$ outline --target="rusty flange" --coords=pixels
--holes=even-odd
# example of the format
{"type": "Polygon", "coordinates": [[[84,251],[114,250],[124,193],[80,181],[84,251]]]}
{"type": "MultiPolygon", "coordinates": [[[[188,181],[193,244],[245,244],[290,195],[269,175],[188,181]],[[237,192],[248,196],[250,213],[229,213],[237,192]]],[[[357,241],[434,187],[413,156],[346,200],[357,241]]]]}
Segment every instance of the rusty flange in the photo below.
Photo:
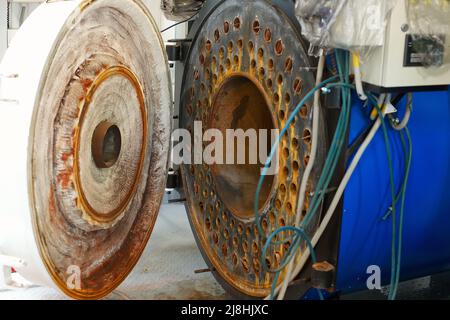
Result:
{"type": "MultiPolygon", "coordinates": [[[[245,1],[229,0],[222,3],[206,16],[195,36],[187,59],[181,98],[181,126],[193,133],[194,121],[202,121],[204,129],[215,128],[223,132],[227,129],[282,129],[292,111],[314,84],[314,70],[304,49],[298,26],[280,7],[263,0],[245,1]]],[[[261,165],[217,165],[183,165],[182,170],[188,203],[187,207],[192,228],[206,260],[221,283],[230,291],[250,297],[262,297],[268,295],[274,275],[264,271],[261,265],[263,260],[274,269],[278,265],[286,252],[287,245],[273,246],[266,257],[260,257],[264,240],[258,233],[252,208],[261,165]]],[[[299,195],[300,181],[309,158],[311,145],[312,107],[307,102],[281,141],[279,150],[280,168],[278,175],[266,179],[259,204],[263,230],[267,234],[279,227],[293,224],[299,195]]],[[[326,148],[323,125],[315,170],[310,178],[304,209],[308,208],[309,200],[325,157],[326,148]]]]}
{"type": "MultiPolygon", "coordinates": [[[[28,179],[11,182],[13,190],[28,190],[31,212],[17,209],[12,210],[18,230],[26,230],[27,241],[24,248],[18,245],[17,253],[12,247],[10,254],[22,257],[27,261],[27,266],[19,271],[25,277],[44,285],[53,284],[70,297],[82,299],[102,298],[117,287],[131,271],[144,249],[151,233],[165,189],[171,126],[171,91],[168,65],[158,27],[142,1],[97,0],[87,1],[47,2],[40,7],[22,29],[6,60],[21,73],[17,85],[21,90],[21,105],[13,110],[22,117],[20,122],[30,127],[27,156],[18,152],[10,154],[21,167],[19,173],[28,170],[28,179]],[[69,282],[70,270],[78,270],[76,284],[69,282]],[[58,15],[57,23],[47,18],[58,15]],[[36,55],[29,46],[39,47],[36,55]],[[14,54],[20,52],[20,61],[14,54]],[[28,238],[34,233],[33,242],[28,238]]],[[[23,138],[19,150],[26,149],[23,138]]]]}

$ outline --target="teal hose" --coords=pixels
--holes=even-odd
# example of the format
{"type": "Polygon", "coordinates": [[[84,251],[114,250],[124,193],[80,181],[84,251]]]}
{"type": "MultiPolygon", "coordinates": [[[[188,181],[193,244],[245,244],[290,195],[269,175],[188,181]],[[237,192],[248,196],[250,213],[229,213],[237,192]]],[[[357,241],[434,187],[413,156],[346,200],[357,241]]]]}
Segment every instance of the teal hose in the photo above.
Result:
{"type": "Polygon", "coordinates": [[[311,90],[301,101],[296,108],[292,113],[287,122],[285,126],[280,133],[279,137],[273,146],[270,154],[268,158],[262,171],[261,176],[258,183],[255,196],[254,208],[256,224],[258,228],[259,234],[263,237],[265,237],[264,232],[261,225],[259,221],[259,207],[258,207],[260,195],[261,190],[264,183],[265,176],[270,168],[270,164],[274,157],[278,146],[281,140],[303,105],[310,99],[311,99],[317,90],[319,90],[327,84],[337,79],[337,77],[332,77],[322,82],[311,90]]]}
{"type": "Polygon", "coordinates": [[[343,104],[341,113],[331,147],[323,168],[322,173],[317,184],[315,193],[311,202],[311,208],[303,220],[302,227],[307,226],[315,215],[320,205],[323,201],[325,196],[325,190],[327,190],[337,165],[342,150],[345,143],[345,139],[350,117],[350,108],[349,104],[350,100],[350,91],[344,90],[349,86],[347,82],[348,80],[348,67],[345,69],[346,75],[343,75],[342,62],[340,55],[340,51],[336,51],[336,59],[338,63],[338,69],[341,79],[344,83],[336,83],[327,85],[327,87],[341,87],[343,95],[343,104]]]}
{"type": "Polygon", "coordinates": [[[377,101],[373,97],[372,95],[369,95],[369,98],[376,109],[381,120],[385,144],[386,153],[389,170],[389,175],[391,191],[392,203],[392,231],[391,254],[391,279],[390,281],[391,285],[391,289],[389,293],[389,299],[392,300],[393,290],[392,286],[395,282],[396,276],[396,258],[397,260],[396,251],[396,205],[395,200],[396,196],[395,189],[394,177],[392,161],[391,150],[387,128],[384,119],[384,117],[380,108],[377,101]]]}
{"type": "MultiPolygon", "coordinates": [[[[305,217],[299,230],[303,230],[303,226],[307,226],[316,213],[319,206],[326,193],[319,190],[326,190],[331,180],[339,159],[342,150],[345,143],[345,137],[349,123],[350,113],[350,101],[351,97],[350,93],[351,85],[348,84],[348,54],[345,58],[345,66],[343,69],[341,58],[337,52],[338,67],[341,80],[345,83],[330,84],[330,88],[340,87],[343,92],[343,106],[331,147],[323,168],[321,176],[317,185],[317,191],[314,195],[311,208],[305,217]],[[342,70],[345,69],[345,76],[342,70]]],[[[272,240],[279,234],[289,229],[284,228],[279,228],[269,236],[263,249],[261,257],[261,263],[267,272],[276,273],[272,285],[272,297],[281,272],[295,255],[303,238],[310,246],[310,241],[306,234],[294,237],[289,237],[292,243],[279,267],[275,270],[270,270],[265,261],[262,257],[265,257],[270,246],[286,243],[288,240],[273,242],[272,240]]],[[[259,203],[259,195],[266,172],[267,173],[268,167],[274,156],[276,147],[282,138],[279,138],[274,146],[268,159],[259,183],[255,197],[255,217],[259,232],[263,237],[264,234],[259,222],[259,211],[256,204],[259,203]]],[[[292,120],[305,102],[312,97],[315,92],[323,87],[326,87],[332,81],[336,80],[336,76],[323,82],[308,93],[293,113],[285,126],[281,132],[280,137],[284,135],[292,120]]],[[[310,247],[311,255],[315,255],[312,247],[310,247]]],[[[318,295],[322,297],[320,290],[318,295]]]]}
{"type": "MultiPolygon", "coordinates": [[[[392,166],[392,157],[391,157],[389,140],[386,126],[383,119],[382,123],[388,161],[390,176],[392,203],[390,215],[392,219],[392,241],[391,250],[392,250],[391,257],[391,284],[389,294],[388,296],[389,300],[395,300],[397,294],[400,277],[401,262],[402,240],[403,233],[404,213],[405,199],[407,186],[412,160],[412,142],[409,130],[405,127],[405,131],[408,139],[409,149],[407,156],[405,155],[406,159],[407,157],[404,179],[401,190],[401,205],[398,226],[398,230],[397,232],[396,217],[396,204],[399,197],[395,194],[395,190],[392,166]]],[[[406,153],[405,141],[403,136],[401,133],[400,138],[401,138],[404,152],[406,153]]],[[[381,111],[376,101],[374,104],[380,116],[381,111]]],[[[375,100],[372,95],[370,98],[372,102],[375,100]]]]}
{"type": "MultiPolygon", "coordinates": [[[[283,227],[276,230],[267,237],[261,256],[261,263],[265,271],[275,274],[271,289],[271,298],[273,298],[281,272],[295,256],[302,242],[306,243],[310,250],[313,264],[316,260],[315,252],[310,240],[304,230],[310,223],[324,199],[325,195],[334,173],[345,143],[345,139],[350,119],[351,101],[351,91],[355,90],[355,86],[349,83],[349,55],[336,49],[337,68],[340,82],[333,83],[337,78],[337,76],[328,79],[312,89],[302,100],[292,113],[274,145],[263,169],[256,192],[254,209],[256,222],[260,235],[265,238],[266,236],[260,224],[258,203],[261,189],[266,175],[275,154],[278,145],[304,103],[311,99],[317,90],[338,88],[342,91],[342,108],[330,149],[317,184],[310,207],[299,228],[293,227],[283,227]],[[277,269],[270,269],[264,258],[271,246],[284,244],[289,241],[293,241],[277,269]],[[274,241],[283,233],[288,234],[282,241],[274,241]]],[[[405,175],[399,193],[395,189],[391,148],[388,131],[382,112],[374,96],[369,94],[369,101],[376,109],[381,120],[389,170],[389,175],[392,203],[389,214],[392,218],[391,273],[391,286],[388,299],[395,299],[400,277],[402,241],[405,203],[405,198],[412,159],[412,143],[410,134],[407,128],[404,130],[408,139],[408,149],[402,132],[400,135],[406,160],[405,175]],[[399,218],[397,215],[396,203],[401,203],[399,218]],[[398,224],[398,236],[397,233],[397,218],[399,219],[398,224]]],[[[319,290],[319,297],[323,298],[321,291],[319,290]]]]}
{"type": "Polygon", "coordinates": [[[400,279],[401,261],[402,250],[403,232],[404,216],[405,202],[407,186],[411,168],[412,160],[413,149],[411,136],[408,128],[406,126],[404,130],[407,136],[408,144],[408,148],[406,148],[405,140],[402,131],[399,133],[405,153],[406,161],[406,165],[404,179],[402,187],[401,200],[400,216],[398,236],[397,259],[396,274],[396,278],[394,284],[394,288],[392,291],[392,299],[395,299],[397,292],[400,279]]]}
{"type": "MultiPolygon", "coordinates": [[[[279,233],[288,231],[296,233],[295,240],[296,238],[295,244],[290,247],[286,256],[291,258],[285,260],[284,264],[280,265],[277,269],[269,269],[267,265],[264,266],[266,272],[275,273],[274,279],[272,283],[271,292],[271,299],[274,299],[274,294],[279,277],[280,273],[294,256],[302,239],[306,242],[311,253],[311,259],[314,264],[317,260],[313,245],[312,245],[311,241],[303,229],[294,227],[286,226],[278,229],[268,237],[263,249],[263,256],[265,256],[271,244],[272,239],[278,235],[279,233]]],[[[323,299],[322,292],[318,289],[319,298],[323,299]]]]}

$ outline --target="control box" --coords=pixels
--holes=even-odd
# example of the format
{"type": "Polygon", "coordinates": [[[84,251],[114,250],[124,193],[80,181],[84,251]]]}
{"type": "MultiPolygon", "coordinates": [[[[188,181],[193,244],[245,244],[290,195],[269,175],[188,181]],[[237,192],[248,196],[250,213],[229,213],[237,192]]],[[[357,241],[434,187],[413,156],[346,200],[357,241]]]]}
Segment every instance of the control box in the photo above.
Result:
{"type": "MultiPolygon", "coordinates": [[[[436,27],[436,33],[428,35],[414,33],[408,21],[407,6],[407,0],[398,0],[387,21],[386,32],[383,45],[371,48],[370,53],[361,66],[363,84],[369,89],[380,92],[401,91],[412,91],[434,89],[450,85],[450,35],[440,34],[442,28],[436,27]]],[[[430,5],[438,5],[437,3],[429,1],[430,5]]],[[[434,27],[430,23],[431,31],[434,27]]],[[[430,17],[430,21],[434,20],[430,17]]]]}

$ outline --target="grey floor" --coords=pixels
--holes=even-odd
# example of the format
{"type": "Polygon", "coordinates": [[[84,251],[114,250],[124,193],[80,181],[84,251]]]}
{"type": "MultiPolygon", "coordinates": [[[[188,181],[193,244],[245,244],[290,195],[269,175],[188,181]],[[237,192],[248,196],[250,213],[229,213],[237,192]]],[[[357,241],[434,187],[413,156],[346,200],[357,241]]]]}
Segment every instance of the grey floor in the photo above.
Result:
{"type": "MultiPolygon", "coordinates": [[[[162,299],[225,299],[225,293],[210,273],[194,274],[195,270],[205,269],[206,265],[198,249],[191,231],[183,204],[163,205],[150,240],[144,253],[134,270],[120,287],[106,299],[149,299],[153,300],[162,299]]],[[[7,299],[22,299],[29,300],[52,299],[66,299],[64,295],[53,289],[33,286],[24,289],[0,290],[0,300],[7,299]]]]}
{"type": "MultiPolygon", "coordinates": [[[[443,273],[407,281],[401,283],[400,282],[396,300],[450,300],[450,272],[443,273]]],[[[373,291],[364,291],[341,296],[341,300],[387,300],[389,287],[385,287],[380,291],[375,290],[373,291]]]]}
{"type": "MultiPolygon", "coordinates": [[[[229,298],[210,273],[195,274],[195,270],[205,269],[206,265],[198,249],[191,231],[183,204],[171,204],[163,205],[149,243],[136,267],[121,286],[105,299],[117,300],[122,299],[142,299],[147,300],[170,299],[199,299],[216,300],[229,298]]],[[[399,287],[398,299],[404,300],[419,299],[450,299],[450,272],[401,283],[399,287]]],[[[24,289],[0,290],[0,300],[13,300],[17,299],[34,300],[50,299],[54,300],[67,299],[64,295],[53,289],[36,286],[31,286],[24,289]]],[[[385,300],[387,296],[387,289],[385,288],[381,291],[365,291],[339,297],[345,300],[349,299],[354,300],[366,299],[385,300]]]]}

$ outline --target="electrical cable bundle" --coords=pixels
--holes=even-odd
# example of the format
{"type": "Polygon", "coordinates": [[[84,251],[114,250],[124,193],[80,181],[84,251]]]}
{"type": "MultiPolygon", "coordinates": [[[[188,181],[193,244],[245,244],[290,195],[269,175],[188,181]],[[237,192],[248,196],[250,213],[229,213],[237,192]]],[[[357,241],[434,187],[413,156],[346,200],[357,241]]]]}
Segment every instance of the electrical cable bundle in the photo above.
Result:
{"type": "MultiPolygon", "coordinates": [[[[290,263],[288,274],[292,273],[293,264],[291,263],[293,256],[296,256],[299,247],[305,240],[310,248],[308,237],[304,231],[311,221],[317,212],[325,196],[325,191],[328,187],[337,165],[344,143],[349,122],[350,110],[350,92],[346,86],[341,86],[344,93],[343,105],[332,144],[317,186],[317,190],[314,194],[309,211],[303,220],[301,224],[297,223],[294,229],[287,230],[282,228],[275,230],[275,232],[268,237],[271,239],[281,233],[288,231],[295,232],[295,235],[285,238],[284,243],[291,241],[291,244],[280,266],[277,270],[269,270],[265,261],[261,261],[262,265],[267,271],[276,273],[274,284],[276,283],[281,271],[290,263]]],[[[318,84],[313,90],[308,93],[293,112],[287,122],[285,128],[280,132],[280,137],[282,137],[304,103],[310,99],[317,93],[328,85],[333,86],[337,85],[336,80],[340,79],[341,83],[348,84],[349,78],[349,56],[342,51],[336,50],[336,57],[338,61],[339,76],[332,77],[318,84]]],[[[255,203],[259,202],[259,193],[262,187],[264,181],[264,177],[276,152],[280,138],[273,147],[262,173],[257,190],[255,198],[255,203]]],[[[281,290],[280,298],[284,295],[288,282],[284,283],[282,288],[273,288],[272,293],[281,290]]],[[[263,258],[271,245],[279,244],[267,240],[263,250],[263,258]]],[[[257,206],[255,206],[256,220],[261,235],[264,236],[262,229],[259,223],[259,215],[257,206]]],[[[303,198],[299,200],[297,218],[301,216],[298,212],[302,213],[303,198]]],[[[308,179],[304,176],[302,180],[304,186],[308,179]]],[[[313,160],[310,160],[308,166],[313,166],[313,160]]],[[[309,175],[310,170],[305,170],[306,176],[309,175]]],[[[323,63],[324,56],[320,59],[323,63]]],[[[319,131],[313,129],[313,133],[319,131]]],[[[312,151],[311,157],[312,159],[314,154],[312,151]]],[[[305,194],[301,190],[300,195],[305,194]]],[[[291,278],[286,275],[285,279],[291,278]]],[[[318,102],[319,101],[315,101],[315,106],[318,102]]]]}
{"type": "MultiPolygon", "coordinates": [[[[399,134],[405,159],[405,170],[402,184],[398,193],[395,192],[395,188],[393,167],[391,151],[387,127],[383,118],[382,121],[383,134],[385,142],[386,152],[390,175],[390,184],[392,203],[387,212],[382,218],[383,221],[391,217],[392,223],[391,267],[391,275],[389,295],[388,296],[389,300],[395,300],[397,294],[400,277],[401,262],[403,229],[405,204],[406,193],[408,181],[412,160],[412,140],[407,124],[410,118],[412,107],[412,95],[408,94],[407,104],[404,119],[400,121],[390,116],[390,123],[393,129],[399,134]],[[397,216],[397,210],[396,205],[400,202],[399,218],[397,216]],[[407,142],[404,140],[406,135],[407,142]],[[398,227],[397,225],[398,218],[398,227]]],[[[383,113],[379,106],[375,103],[375,99],[372,94],[368,97],[377,110],[378,114],[383,113]]]]}
{"type": "MultiPolygon", "coordinates": [[[[266,239],[261,257],[265,257],[267,252],[271,246],[290,243],[288,250],[277,269],[271,269],[263,258],[260,262],[266,271],[275,274],[271,294],[268,298],[273,299],[277,293],[279,299],[283,299],[289,283],[297,277],[311,255],[312,263],[316,262],[314,249],[330,221],[335,211],[349,181],[363,155],[378,131],[382,126],[384,135],[389,168],[392,198],[392,203],[389,213],[393,221],[392,260],[390,299],[395,299],[399,281],[405,197],[407,184],[412,158],[412,148],[411,137],[406,126],[410,116],[412,100],[408,100],[407,112],[402,122],[391,118],[391,125],[400,135],[404,151],[406,165],[404,177],[400,192],[396,195],[395,190],[389,139],[384,119],[386,106],[390,102],[385,95],[381,95],[378,100],[371,94],[366,95],[362,90],[360,85],[353,85],[349,83],[350,59],[348,52],[341,50],[335,50],[335,56],[337,67],[338,75],[321,82],[325,58],[322,54],[319,63],[317,80],[318,84],[305,96],[292,113],[274,145],[263,169],[255,196],[255,219],[260,235],[266,239]],[[281,139],[299,111],[302,105],[314,96],[315,118],[317,118],[317,108],[319,107],[320,93],[329,93],[332,88],[340,88],[342,99],[342,108],[332,143],[307,214],[300,223],[307,180],[314,164],[315,149],[313,136],[311,159],[303,175],[302,184],[295,225],[279,228],[266,237],[260,224],[258,205],[260,192],[266,175],[281,139]],[[335,171],[346,140],[346,134],[348,129],[351,109],[351,91],[358,91],[358,97],[367,99],[377,112],[378,117],[356,153],[320,225],[312,238],[306,232],[313,218],[317,215],[335,171]],[[401,200],[400,219],[399,226],[396,225],[396,203],[401,200]],[[286,273],[283,281],[278,285],[280,274],[287,268],[286,273]],[[273,241],[280,235],[288,235],[284,240],[273,241]],[[302,245],[306,247],[300,256],[299,249],[302,245]],[[409,142],[409,148],[404,139],[403,130],[409,142]]],[[[319,297],[323,299],[322,292],[318,289],[319,297]]],[[[313,133],[319,131],[314,127],[313,133]]],[[[353,56],[353,64],[357,60],[353,56]]]]}

